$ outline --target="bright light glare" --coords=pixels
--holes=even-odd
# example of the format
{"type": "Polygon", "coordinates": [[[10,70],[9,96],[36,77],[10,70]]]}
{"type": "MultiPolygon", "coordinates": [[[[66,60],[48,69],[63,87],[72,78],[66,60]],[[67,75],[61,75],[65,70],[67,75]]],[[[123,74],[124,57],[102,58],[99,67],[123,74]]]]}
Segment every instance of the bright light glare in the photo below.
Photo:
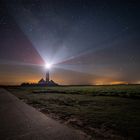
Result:
{"type": "Polygon", "coordinates": [[[53,65],[49,63],[48,62],[45,66],[46,69],[50,69],[52,66],[53,65]]]}

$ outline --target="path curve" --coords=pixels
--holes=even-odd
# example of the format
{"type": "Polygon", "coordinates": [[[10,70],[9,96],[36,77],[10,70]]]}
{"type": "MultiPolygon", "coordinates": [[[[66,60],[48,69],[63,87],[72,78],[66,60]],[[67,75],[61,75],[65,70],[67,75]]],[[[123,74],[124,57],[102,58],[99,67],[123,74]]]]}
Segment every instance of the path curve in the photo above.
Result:
{"type": "Polygon", "coordinates": [[[0,87],[0,140],[88,140],[88,138],[82,132],[68,127],[63,124],[61,124],[55,120],[52,119],[46,116],[32,107],[24,103],[16,97],[4,89],[0,87]]]}

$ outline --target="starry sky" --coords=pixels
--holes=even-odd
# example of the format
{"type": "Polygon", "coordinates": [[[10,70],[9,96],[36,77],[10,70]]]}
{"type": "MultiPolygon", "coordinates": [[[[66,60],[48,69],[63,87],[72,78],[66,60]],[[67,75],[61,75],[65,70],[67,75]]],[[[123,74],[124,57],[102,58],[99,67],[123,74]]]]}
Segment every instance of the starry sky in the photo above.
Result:
{"type": "Polygon", "coordinates": [[[106,84],[135,83],[140,83],[140,4],[138,0],[63,0],[1,0],[0,3],[0,84],[19,84],[23,82],[29,82],[31,83],[36,82],[46,75],[44,66],[46,63],[50,63],[54,66],[50,69],[51,79],[60,84],[106,84]]]}

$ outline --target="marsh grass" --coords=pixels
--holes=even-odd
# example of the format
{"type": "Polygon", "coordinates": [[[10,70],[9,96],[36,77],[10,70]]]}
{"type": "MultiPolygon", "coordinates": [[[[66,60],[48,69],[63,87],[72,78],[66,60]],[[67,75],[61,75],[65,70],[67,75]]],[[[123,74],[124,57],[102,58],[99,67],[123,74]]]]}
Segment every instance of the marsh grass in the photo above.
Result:
{"type": "Polygon", "coordinates": [[[42,112],[62,121],[62,122],[82,130],[96,139],[140,139],[140,99],[139,101],[140,93],[140,85],[120,85],[118,86],[82,86],[60,87],[12,87],[6,88],[19,98],[38,109],[42,112]]]}

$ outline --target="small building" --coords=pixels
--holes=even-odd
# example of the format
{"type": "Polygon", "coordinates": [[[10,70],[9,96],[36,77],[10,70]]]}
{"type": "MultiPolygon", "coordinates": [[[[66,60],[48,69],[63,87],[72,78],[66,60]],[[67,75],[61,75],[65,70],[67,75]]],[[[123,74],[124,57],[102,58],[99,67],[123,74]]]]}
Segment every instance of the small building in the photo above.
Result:
{"type": "Polygon", "coordinates": [[[52,80],[46,81],[42,78],[42,80],[41,78],[38,82],[38,85],[43,86],[57,86],[59,85],[52,80]]]}
{"type": "Polygon", "coordinates": [[[43,78],[39,80],[38,83],[40,85],[46,85],[47,84],[45,80],[43,78]]]}

